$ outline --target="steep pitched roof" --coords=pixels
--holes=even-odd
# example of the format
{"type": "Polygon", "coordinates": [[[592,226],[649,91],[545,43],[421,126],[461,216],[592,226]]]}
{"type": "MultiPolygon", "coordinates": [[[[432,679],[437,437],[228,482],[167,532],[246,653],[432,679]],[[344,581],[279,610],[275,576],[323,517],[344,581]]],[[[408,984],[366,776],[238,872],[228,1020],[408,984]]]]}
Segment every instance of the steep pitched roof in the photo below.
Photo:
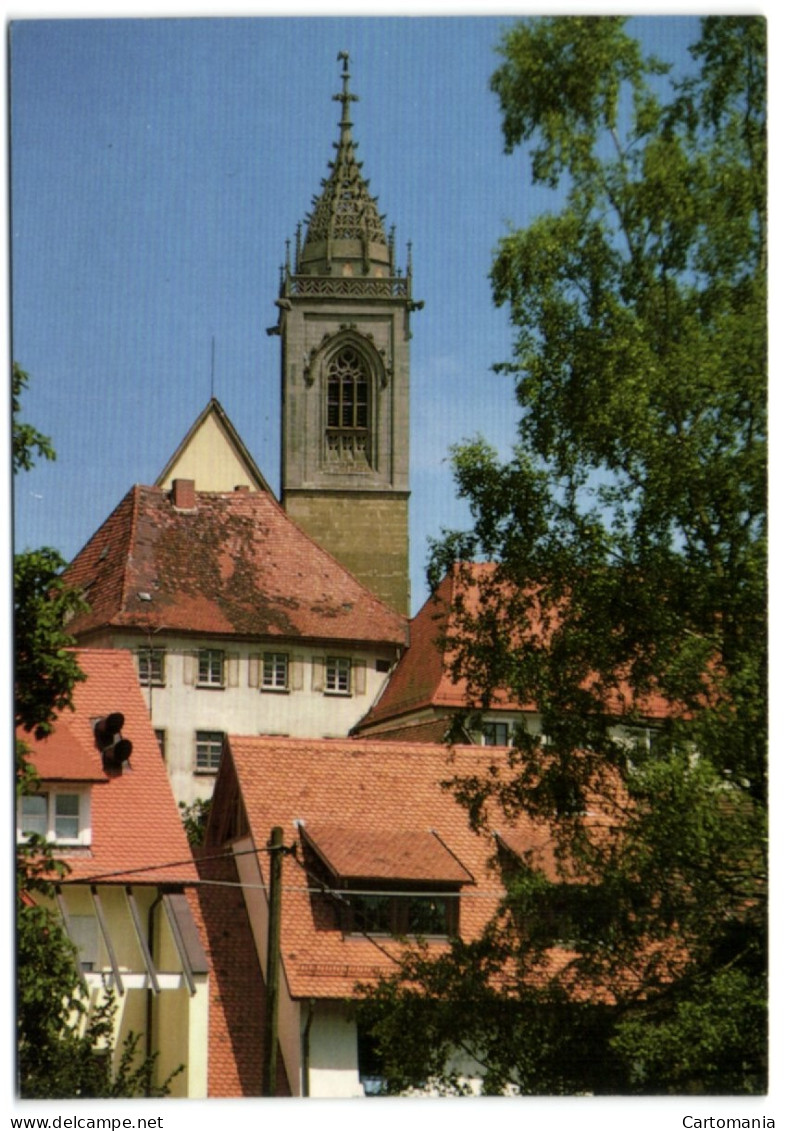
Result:
{"type": "Polygon", "coordinates": [[[361,176],[361,163],[357,161],[349,111],[350,104],[358,99],[349,89],[348,55],[342,53],[344,64],[342,75],[342,93],[333,97],[342,104],[339,141],[335,146],[337,152],[335,160],[330,163],[330,176],[322,181],[322,193],[313,199],[313,210],[308,219],[308,226],[302,258],[307,261],[312,248],[316,249],[319,258],[326,257],[329,266],[331,244],[340,240],[344,256],[351,252],[354,244],[366,262],[372,258],[390,268],[390,258],[385,233],[376,202],[369,192],[368,182],[361,176]]]}
{"type": "Polygon", "coordinates": [[[32,749],[30,759],[45,782],[91,783],[91,847],[59,852],[70,866],[69,882],[101,877],[101,883],[186,883],[196,879],[197,874],[141,690],[131,654],[124,650],[78,650],[79,665],[88,678],[74,686],[74,711],[62,713],[51,736],[39,743],[21,731],[18,736],[32,749]],[[124,714],[122,735],[134,744],[129,763],[120,774],[105,772],[101,754],[96,746],[93,722],[115,711],[124,714]]]}
{"type": "MultiPolygon", "coordinates": [[[[319,883],[309,866],[309,849],[314,846],[336,880],[350,885],[373,877],[387,884],[418,884],[460,893],[460,933],[466,938],[477,936],[493,912],[503,887],[491,860],[496,855],[496,840],[470,831],[466,812],[441,784],[456,774],[483,773],[492,762],[502,771],[506,755],[486,748],[391,743],[351,740],[302,740],[231,736],[228,755],[222,762],[213,803],[214,836],[219,836],[222,805],[239,791],[264,880],[268,880],[266,847],[272,827],[283,826],[285,845],[297,844],[297,856],[286,855],[283,862],[282,952],[288,988],[293,997],[338,998],[352,993],[357,982],[394,967],[396,942],[342,933],[335,897],[318,893],[319,883]]],[[[499,815],[499,823],[520,850],[528,846],[539,859],[547,838],[544,829],[524,815],[512,826],[499,815]]]]}
{"type": "Polygon", "coordinates": [[[272,493],[265,479],[219,401],[214,396],[196,419],[156,480],[155,486],[167,488],[174,478],[194,478],[198,488],[214,490],[232,490],[241,483],[253,489],[272,493]],[[211,464],[211,473],[218,476],[221,482],[201,482],[199,474],[206,464],[211,464]]]}
{"type": "MultiPolygon", "coordinates": [[[[410,647],[398,664],[378,701],[355,728],[361,734],[366,728],[384,721],[400,718],[427,707],[458,711],[469,707],[466,680],[454,680],[449,671],[450,651],[444,649],[443,642],[450,633],[452,621],[452,607],[460,587],[465,597],[472,597],[472,591],[463,587],[457,570],[447,574],[434,593],[425,603],[410,624],[410,647]]],[[[495,708],[511,710],[533,710],[532,706],[520,705],[501,689],[495,700],[495,708]]],[[[484,564],[471,567],[478,576],[492,568],[484,564]]]]}
{"type": "MultiPolygon", "coordinates": [[[[496,568],[493,563],[473,563],[454,568],[446,576],[412,621],[410,627],[410,647],[398,664],[379,699],[354,729],[359,734],[384,722],[399,720],[404,724],[408,716],[427,708],[437,709],[444,713],[464,710],[479,705],[470,700],[466,679],[454,679],[449,670],[454,654],[450,646],[450,639],[456,631],[455,603],[459,600],[468,614],[474,615],[482,609],[484,583],[491,579],[496,568]]],[[[517,701],[506,687],[495,689],[492,706],[496,710],[535,712],[536,704],[517,701]]],[[[640,706],[648,718],[664,718],[674,710],[663,696],[652,694],[640,706]]],[[[621,682],[616,700],[609,703],[609,713],[620,714],[629,705],[629,689],[621,682]]]]}
{"type": "Polygon", "coordinates": [[[340,564],[297,527],[268,492],[241,491],[225,493],[195,492],[194,507],[176,507],[170,494],[157,487],[134,486],[74,560],[65,573],[67,583],[83,591],[92,608],[69,623],[69,630],[81,639],[105,627],[172,630],[226,636],[406,643],[407,621],[369,592],[340,564]]]}

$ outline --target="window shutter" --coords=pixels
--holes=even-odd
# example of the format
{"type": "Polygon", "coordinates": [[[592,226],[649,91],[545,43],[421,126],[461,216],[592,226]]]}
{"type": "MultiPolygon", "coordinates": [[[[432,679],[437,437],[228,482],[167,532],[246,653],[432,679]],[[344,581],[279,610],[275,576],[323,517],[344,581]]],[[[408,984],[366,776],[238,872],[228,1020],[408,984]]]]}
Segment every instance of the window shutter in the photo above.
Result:
{"type": "Polygon", "coordinates": [[[185,652],[183,658],[183,680],[186,685],[195,685],[196,679],[198,668],[198,653],[194,652],[185,652]]]}
{"type": "Polygon", "coordinates": [[[325,661],[323,656],[314,656],[312,659],[312,690],[317,691],[324,691],[325,687],[325,661]]]}
{"type": "Polygon", "coordinates": [[[289,666],[290,689],[294,691],[298,691],[303,689],[303,661],[299,658],[291,658],[289,666]]]}
{"type": "Polygon", "coordinates": [[[352,664],[352,693],[362,695],[366,693],[366,663],[365,659],[353,659],[352,664]]]}
{"type": "Polygon", "coordinates": [[[259,688],[261,681],[261,655],[249,655],[248,672],[248,683],[249,687],[259,688]]]}
{"type": "Polygon", "coordinates": [[[238,687],[239,681],[239,655],[236,653],[228,653],[225,657],[225,681],[226,685],[233,688],[238,687]]]}

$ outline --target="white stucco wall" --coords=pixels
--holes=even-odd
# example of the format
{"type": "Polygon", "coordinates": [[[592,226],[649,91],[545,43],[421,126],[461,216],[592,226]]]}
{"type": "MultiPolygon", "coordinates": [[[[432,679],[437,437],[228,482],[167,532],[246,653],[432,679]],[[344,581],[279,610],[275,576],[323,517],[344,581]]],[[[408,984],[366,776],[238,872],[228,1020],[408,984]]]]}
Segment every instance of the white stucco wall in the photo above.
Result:
{"type": "MultiPolygon", "coordinates": [[[[166,650],[164,686],[142,686],[154,729],[165,731],[165,759],[176,800],[188,803],[211,796],[215,774],[194,771],[196,731],[211,731],[232,734],[322,738],[345,736],[375,701],[388,675],[376,670],[378,659],[393,664],[397,651],[391,645],[361,648],[293,645],[283,640],[276,643],[203,641],[158,632],[149,641],[152,648],[166,650]],[[314,688],[314,658],[328,656],[346,657],[362,667],[362,677],[355,679],[360,668],[353,667],[353,689],[351,695],[334,695],[314,688]],[[290,657],[291,670],[298,670],[297,686],[288,691],[266,690],[256,685],[254,659],[266,651],[283,652],[290,657]],[[220,689],[200,687],[189,681],[189,660],[200,647],[223,649],[228,660],[226,685],[220,689]]],[[[126,647],[136,655],[145,642],[138,637],[118,635],[111,641],[114,647],[126,647]]]]}
{"type": "MultiPolygon", "coordinates": [[[[314,1002],[308,1037],[309,1092],[310,1098],[342,1098],[364,1096],[364,1091],[358,1075],[357,1040],[356,1026],[348,1007],[341,1002],[327,1001],[314,1002]]],[[[309,1008],[304,1002],[303,1010],[309,1008]]]]}

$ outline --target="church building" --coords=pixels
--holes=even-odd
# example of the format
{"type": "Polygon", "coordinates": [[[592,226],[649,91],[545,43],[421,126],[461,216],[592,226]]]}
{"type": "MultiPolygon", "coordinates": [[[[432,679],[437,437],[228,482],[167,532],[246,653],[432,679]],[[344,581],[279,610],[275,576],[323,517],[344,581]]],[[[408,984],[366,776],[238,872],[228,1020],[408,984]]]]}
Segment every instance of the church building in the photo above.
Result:
{"type": "Polygon", "coordinates": [[[294,261],[284,263],[277,305],[281,355],[282,498],[279,503],[219,402],[211,398],[152,486],[134,486],[69,565],[65,581],[82,592],[90,607],[68,625],[81,646],[131,649],[177,799],[187,803],[209,796],[228,734],[329,738],[346,736],[372,706],[408,643],[409,579],[409,321],[414,309],[410,262],[404,275],[396,267],[394,232],[387,232],[357,161],[349,111],[352,103],[348,56],[342,52],[339,135],[335,157],[303,231],[298,229],[294,261]]]}
{"type": "Polygon", "coordinates": [[[342,92],[334,97],[341,105],[340,133],[334,161],[308,216],[305,237],[298,227],[293,267],[287,257],[278,300],[279,320],[271,331],[281,336],[282,502],[288,514],[380,598],[405,615],[409,612],[408,535],[409,464],[409,346],[411,313],[423,305],[412,300],[411,262],[403,275],[396,268],[394,229],[387,233],[356,156],[349,109],[357,97],[349,91],[348,56],[343,52],[342,92]]]}

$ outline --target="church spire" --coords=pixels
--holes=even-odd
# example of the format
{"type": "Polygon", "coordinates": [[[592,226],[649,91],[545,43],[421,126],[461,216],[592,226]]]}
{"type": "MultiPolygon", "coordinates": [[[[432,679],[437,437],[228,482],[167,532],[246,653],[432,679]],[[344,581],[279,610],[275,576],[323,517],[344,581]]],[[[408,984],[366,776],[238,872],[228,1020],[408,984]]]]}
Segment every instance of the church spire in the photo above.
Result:
{"type": "Polygon", "coordinates": [[[392,275],[395,271],[376,199],[370,195],[368,182],[361,177],[362,163],[356,159],[356,144],[353,137],[350,105],[359,99],[350,89],[349,53],[341,51],[337,56],[343,65],[341,76],[342,90],[332,98],[341,104],[339,141],[335,143],[336,157],[329,165],[330,175],[322,181],[322,192],[314,198],[312,211],[308,217],[306,235],[296,267],[298,273],[329,275],[336,273],[336,264],[341,275],[392,275]]]}

